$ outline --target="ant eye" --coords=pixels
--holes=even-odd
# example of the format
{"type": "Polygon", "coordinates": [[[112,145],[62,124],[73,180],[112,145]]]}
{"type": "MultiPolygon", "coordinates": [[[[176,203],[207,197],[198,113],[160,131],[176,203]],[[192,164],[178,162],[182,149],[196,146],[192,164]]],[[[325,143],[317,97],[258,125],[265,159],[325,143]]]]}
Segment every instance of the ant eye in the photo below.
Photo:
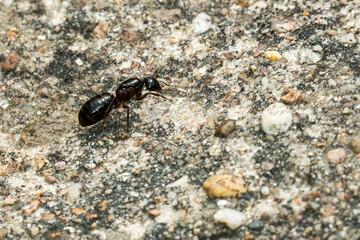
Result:
{"type": "Polygon", "coordinates": [[[161,87],[159,83],[155,78],[152,77],[148,77],[144,79],[146,89],[150,91],[160,91],[161,89],[161,87]]]}

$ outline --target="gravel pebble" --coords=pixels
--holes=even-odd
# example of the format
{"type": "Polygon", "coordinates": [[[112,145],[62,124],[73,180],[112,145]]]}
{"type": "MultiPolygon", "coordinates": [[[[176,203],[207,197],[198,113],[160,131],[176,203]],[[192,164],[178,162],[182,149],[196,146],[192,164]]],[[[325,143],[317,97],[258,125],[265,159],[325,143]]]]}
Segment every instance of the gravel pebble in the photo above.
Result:
{"type": "Polygon", "coordinates": [[[344,162],[346,158],[346,152],[344,148],[339,148],[331,150],[327,153],[327,159],[328,159],[330,163],[334,164],[338,164],[344,162]]]}
{"type": "Polygon", "coordinates": [[[262,229],[264,225],[263,221],[259,220],[257,220],[257,219],[253,221],[248,225],[249,229],[254,230],[260,230],[262,229]]]}
{"type": "Polygon", "coordinates": [[[301,93],[293,89],[287,88],[282,92],[282,96],[281,99],[284,103],[288,104],[292,104],[297,102],[301,100],[303,96],[301,93]]]}
{"type": "Polygon", "coordinates": [[[360,139],[356,138],[358,139],[353,139],[351,140],[349,145],[352,150],[356,153],[359,154],[360,152],[360,139]]]}
{"type": "Polygon", "coordinates": [[[18,235],[20,235],[25,231],[21,225],[19,224],[13,223],[15,224],[11,224],[10,226],[10,230],[11,229],[13,234],[17,236],[18,235]]]}
{"type": "Polygon", "coordinates": [[[274,168],[274,164],[270,162],[265,161],[263,162],[262,163],[262,169],[268,171],[269,171],[274,168]]]}
{"type": "Polygon", "coordinates": [[[55,163],[55,166],[56,170],[64,170],[66,167],[66,162],[65,161],[62,161],[55,163]]]}
{"type": "Polygon", "coordinates": [[[192,24],[192,28],[194,32],[198,34],[203,33],[207,31],[211,28],[213,27],[211,21],[211,17],[205,13],[201,13],[193,20],[192,24]]]}
{"type": "Polygon", "coordinates": [[[264,54],[265,57],[273,61],[280,61],[282,58],[281,54],[279,52],[275,51],[265,51],[264,54]]]}
{"type": "Polygon", "coordinates": [[[82,191],[82,184],[78,183],[75,183],[71,185],[67,188],[67,195],[66,193],[67,201],[72,202],[80,197],[80,195],[82,191]]]}
{"type": "Polygon", "coordinates": [[[338,38],[339,41],[345,44],[352,44],[357,43],[357,40],[354,34],[355,33],[349,33],[344,35],[343,35],[339,37],[338,38]]]}
{"type": "Polygon", "coordinates": [[[140,37],[140,36],[139,32],[132,30],[126,30],[128,31],[124,31],[123,35],[124,41],[129,42],[133,42],[137,41],[140,37]]]}
{"type": "Polygon", "coordinates": [[[215,136],[224,138],[228,137],[231,133],[235,131],[236,127],[236,121],[234,120],[223,120],[217,128],[215,132],[215,136]]]}
{"type": "Polygon", "coordinates": [[[11,52],[6,58],[2,64],[2,68],[7,71],[11,71],[15,69],[19,61],[19,55],[15,52],[11,52]]]}
{"type": "Polygon", "coordinates": [[[38,226],[33,226],[30,228],[30,232],[32,236],[35,236],[39,234],[40,230],[38,226]]]}
{"type": "Polygon", "coordinates": [[[268,196],[270,193],[270,189],[267,187],[265,186],[261,188],[261,192],[264,196],[268,196]]]}
{"type": "Polygon", "coordinates": [[[106,36],[108,31],[109,25],[109,23],[107,22],[101,22],[95,27],[94,32],[94,36],[97,38],[102,38],[106,36]]]}
{"type": "Polygon", "coordinates": [[[5,229],[0,229],[0,240],[4,240],[7,234],[7,230],[5,229]]]}
{"type": "Polygon", "coordinates": [[[277,17],[271,21],[271,29],[276,31],[278,33],[282,33],[286,32],[291,31],[299,27],[305,23],[304,21],[294,19],[283,17],[277,17]]]}
{"type": "Polygon", "coordinates": [[[272,105],[271,105],[263,111],[261,121],[263,131],[268,134],[278,134],[284,132],[286,132],[290,127],[292,123],[292,116],[291,112],[284,104],[280,103],[276,103],[272,105]]]}
{"type": "Polygon", "coordinates": [[[221,197],[226,198],[233,198],[238,197],[242,195],[247,192],[247,189],[245,181],[241,178],[236,176],[226,175],[215,175],[210,178],[204,182],[203,186],[207,192],[209,197],[212,198],[217,198],[221,197]]]}
{"type": "Polygon", "coordinates": [[[299,50],[298,55],[299,62],[302,64],[314,64],[321,60],[322,56],[322,54],[314,51],[311,49],[305,48],[303,48],[299,50]]]}
{"type": "Polygon", "coordinates": [[[224,208],[224,209],[219,210],[215,213],[214,218],[215,222],[220,222],[225,224],[231,229],[235,229],[242,225],[246,222],[246,215],[243,213],[233,209],[228,208],[224,208]]]}

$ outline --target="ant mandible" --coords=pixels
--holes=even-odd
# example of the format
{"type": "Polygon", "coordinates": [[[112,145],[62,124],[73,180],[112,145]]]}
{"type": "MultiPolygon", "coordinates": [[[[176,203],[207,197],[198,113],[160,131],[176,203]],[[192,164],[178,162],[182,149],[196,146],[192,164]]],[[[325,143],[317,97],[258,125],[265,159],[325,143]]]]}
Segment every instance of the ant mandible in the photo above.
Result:
{"type": "Polygon", "coordinates": [[[135,94],[136,100],[141,100],[150,94],[161,97],[166,98],[160,94],[161,88],[159,81],[153,77],[147,77],[142,80],[138,78],[132,78],[122,82],[116,90],[116,94],[115,96],[107,92],[98,94],[86,102],[81,108],[78,115],[79,124],[82,126],[90,126],[106,118],[114,108],[117,108],[121,106],[127,110],[127,130],[129,133],[129,108],[126,104],[135,94]],[[144,87],[151,92],[141,94],[144,87]]]}

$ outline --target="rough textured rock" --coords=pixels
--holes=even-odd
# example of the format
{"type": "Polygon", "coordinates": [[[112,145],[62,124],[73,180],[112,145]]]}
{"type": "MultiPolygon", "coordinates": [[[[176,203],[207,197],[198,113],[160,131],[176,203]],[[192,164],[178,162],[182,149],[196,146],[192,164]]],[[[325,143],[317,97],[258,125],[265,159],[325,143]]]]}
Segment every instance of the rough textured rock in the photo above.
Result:
{"type": "MultiPolygon", "coordinates": [[[[174,0],[154,1],[125,0],[101,1],[67,1],[1,0],[0,5],[0,209],[0,239],[316,239],[359,239],[359,213],[360,163],[356,140],[359,136],[360,92],[359,1],[333,0],[304,0],[282,1],[264,0],[178,1],[174,0]],[[117,87],[126,79],[157,77],[163,90],[149,93],[144,87],[127,102],[113,102],[117,107],[104,120],[89,127],[80,127],[77,120],[80,107],[95,95],[106,92],[115,96],[117,87]],[[231,225],[230,216],[242,216],[232,226],[234,230],[214,220],[214,213],[225,208],[239,212],[219,218],[231,225]],[[232,131],[234,124],[222,131],[226,138],[215,137],[214,133],[221,122],[229,119],[236,121],[236,130],[232,131]],[[213,180],[206,191],[202,186],[211,176],[230,176],[213,180]],[[18,54],[11,62],[9,55],[18,54]],[[127,118],[131,127],[127,131],[127,118]]],[[[118,96],[126,96],[128,92],[118,92],[118,96]]],[[[100,98],[96,106],[103,105],[100,98]]]]}

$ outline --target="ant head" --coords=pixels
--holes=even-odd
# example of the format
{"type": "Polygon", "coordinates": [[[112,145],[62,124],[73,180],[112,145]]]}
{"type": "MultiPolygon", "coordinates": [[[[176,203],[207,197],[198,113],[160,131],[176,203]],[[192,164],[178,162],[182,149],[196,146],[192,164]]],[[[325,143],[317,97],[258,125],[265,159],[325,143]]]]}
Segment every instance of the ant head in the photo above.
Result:
{"type": "Polygon", "coordinates": [[[156,78],[152,77],[146,77],[144,80],[145,86],[147,90],[152,91],[160,91],[161,89],[160,83],[159,82],[156,78]]]}

